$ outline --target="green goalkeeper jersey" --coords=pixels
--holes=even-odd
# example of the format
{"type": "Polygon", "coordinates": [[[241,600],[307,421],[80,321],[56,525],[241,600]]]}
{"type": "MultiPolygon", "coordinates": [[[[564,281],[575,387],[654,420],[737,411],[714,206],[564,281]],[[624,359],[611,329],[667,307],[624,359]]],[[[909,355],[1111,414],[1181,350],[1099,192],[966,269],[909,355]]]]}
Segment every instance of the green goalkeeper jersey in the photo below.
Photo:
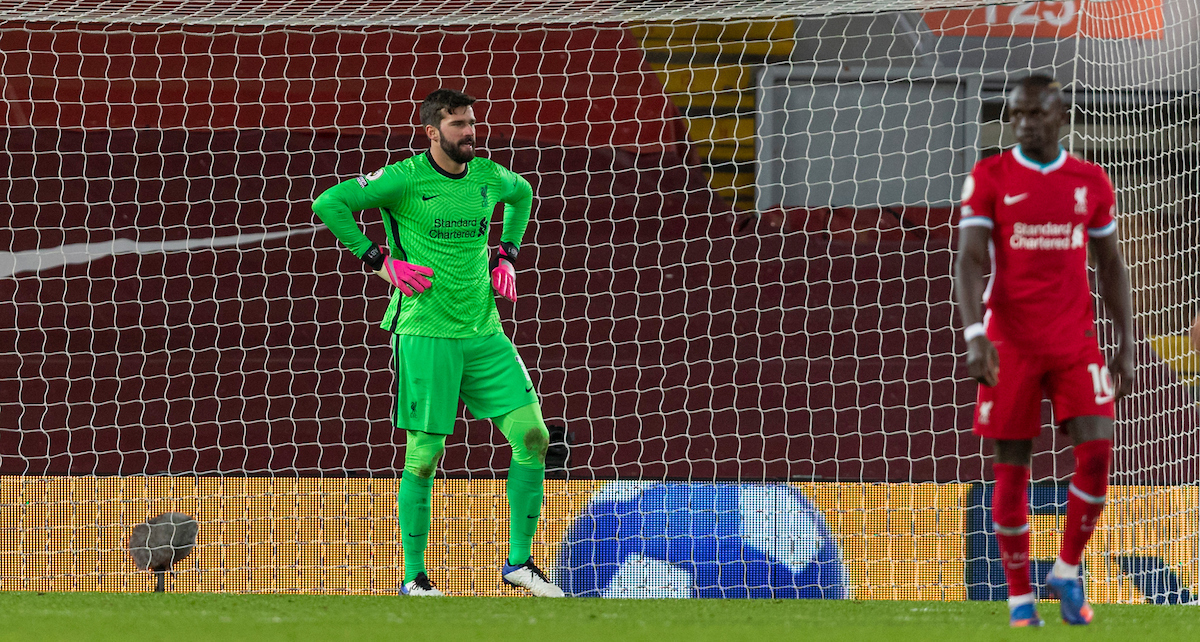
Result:
{"type": "Polygon", "coordinates": [[[348,249],[360,258],[374,245],[355,221],[354,212],[377,207],[381,211],[391,257],[434,269],[430,289],[408,298],[395,289],[380,327],[397,334],[449,338],[467,338],[491,335],[502,331],[491,285],[487,244],[489,225],[497,204],[504,203],[501,240],[519,247],[530,217],[533,191],[527,180],[487,158],[472,158],[461,175],[448,174],[434,163],[427,152],[331,187],[313,202],[313,211],[348,249]]]}

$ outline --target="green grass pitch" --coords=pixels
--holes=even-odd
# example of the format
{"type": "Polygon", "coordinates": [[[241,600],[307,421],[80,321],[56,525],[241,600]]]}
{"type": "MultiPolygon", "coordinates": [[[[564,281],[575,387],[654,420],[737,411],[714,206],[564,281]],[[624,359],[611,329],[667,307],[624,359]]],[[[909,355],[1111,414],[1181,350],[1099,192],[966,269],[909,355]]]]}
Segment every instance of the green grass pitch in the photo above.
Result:
{"type": "Polygon", "coordinates": [[[0,640],[250,640],[257,642],[280,640],[424,640],[442,642],[465,640],[652,641],[869,640],[886,642],[948,640],[1146,640],[1200,640],[1200,606],[1096,605],[1096,620],[1088,627],[1068,627],[1059,621],[1056,602],[1042,602],[1039,610],[1048,623],[1044,629],[1009,630],[1003,602],[764,601],[752,600],[642,600],[478,598],[414,598],[373,596],[49,593],[0,592],[0,640]]]}

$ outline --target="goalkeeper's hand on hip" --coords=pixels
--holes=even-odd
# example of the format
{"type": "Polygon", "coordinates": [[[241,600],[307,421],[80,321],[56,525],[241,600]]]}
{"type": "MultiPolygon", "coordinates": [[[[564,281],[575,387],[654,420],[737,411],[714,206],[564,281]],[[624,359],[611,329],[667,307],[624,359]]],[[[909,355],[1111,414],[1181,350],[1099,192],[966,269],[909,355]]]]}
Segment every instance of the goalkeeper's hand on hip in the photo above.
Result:
{"type": "Polygon", "coordinates": [[[412,296],[423,292],[431,286],[431,282],[428,277],[432,277],[434,273],[432,268],[410,263],[389,257],[383,253],[383,246],[368,251],[361,259],[379,276],[401,291],[404,296],[412,296]]]}
{"type": "Polygon", "coordinates": [[[510,243],[502,242],[493,255],[490,264],[491,279],[493,288],[497,294],[510,301],[515,302],[517,298],[515,284],[515,270],[514,265],[519,248],[510,243]]]}

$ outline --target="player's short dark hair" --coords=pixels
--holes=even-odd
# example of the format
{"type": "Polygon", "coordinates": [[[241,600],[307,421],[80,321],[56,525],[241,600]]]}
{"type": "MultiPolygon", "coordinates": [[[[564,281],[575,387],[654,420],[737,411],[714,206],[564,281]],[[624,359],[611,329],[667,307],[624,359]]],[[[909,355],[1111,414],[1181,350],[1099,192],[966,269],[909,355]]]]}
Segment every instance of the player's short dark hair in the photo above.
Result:
{"type": "Polygon", "coordinates": [[[445,116],[460,108],[472,105],[477,100],[468,94],[452,89],[441,88],[429,94],[422,103],[420,109],[420,117],[423,125],[438,127],[445,116]]]}
{"type": "Polygon", "coordinates": [[[1061,92],[1063,88],[1062,84],[1056,79],[1048,74],[1040,73],[1034,73],[1023,79],[1020,84],[1025,90],[1036,90],[1049,89],[1056,90],[1061,92]]]}

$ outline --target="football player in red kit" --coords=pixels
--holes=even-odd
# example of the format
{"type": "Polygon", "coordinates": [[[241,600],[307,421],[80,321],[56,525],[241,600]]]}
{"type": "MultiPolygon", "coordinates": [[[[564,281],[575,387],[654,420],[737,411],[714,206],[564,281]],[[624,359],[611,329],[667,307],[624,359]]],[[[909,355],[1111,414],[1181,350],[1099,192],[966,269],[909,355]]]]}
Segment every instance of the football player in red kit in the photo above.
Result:
{"type": "Polygon", "coordinates": [[[1118,248],[1114,189],[1102,168],[1069,154],[1059,145],[1059,129],[1068,123],[1069,109],[1060,84],[1051,77],[1033,74],[1022,82],[1007,96],[1007,116],[1019,145],[979,162],[964,185],[958,254],[955,267],[956,296],[968,347],[968,374],[980,383],[973,432],[992,442],[995,483],[992,506],[993,524],[1009,589],[1010,625],[1040,626],[1029,570],[1028,482],[1033,440],[1041,432],[1041,399],[1050,398],[1056,423],[1072,439],[1075,462],[1059,556],[1046,580],[1049,591],[1061,600],[1061,616],[1068,624],[1087,624],[1093,617],[1079,575],[1083,550],[1104,507],[1114,434],[1114,401],[1131,392],[1134,367],[1132,305],[1128,271],[1118,248]],[[1089,247],[1095,261],[1099,292],[1118,332],[1115,355],[1106,363],[1098,344],[1087,266],[1089,247]],[[985,289],[983,277],[990,264],[991,273],[985,289]]]}

